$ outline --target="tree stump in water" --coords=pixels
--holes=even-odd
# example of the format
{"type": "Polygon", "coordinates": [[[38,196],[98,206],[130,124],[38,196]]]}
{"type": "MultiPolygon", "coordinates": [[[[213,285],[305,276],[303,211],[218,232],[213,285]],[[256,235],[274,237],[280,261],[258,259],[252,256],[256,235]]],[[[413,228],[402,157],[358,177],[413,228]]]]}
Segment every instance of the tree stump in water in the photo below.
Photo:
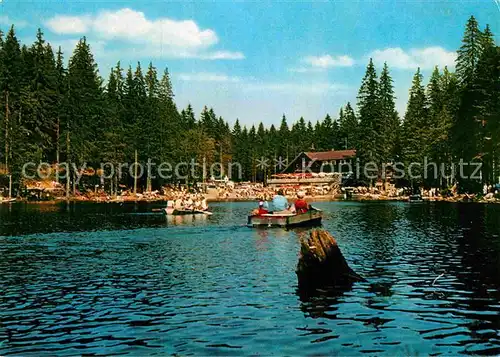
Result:
{"type": "Polygon", "coordinates": [[[298,279],[299,290],[310,290],[325,287],[335,287],[348,286],[357,281],[366,281],[349,267],[336,242],[333,236],[323,229],[312,230],[308,239],[301,239],[301,252],[296,272],[298,279]]]}

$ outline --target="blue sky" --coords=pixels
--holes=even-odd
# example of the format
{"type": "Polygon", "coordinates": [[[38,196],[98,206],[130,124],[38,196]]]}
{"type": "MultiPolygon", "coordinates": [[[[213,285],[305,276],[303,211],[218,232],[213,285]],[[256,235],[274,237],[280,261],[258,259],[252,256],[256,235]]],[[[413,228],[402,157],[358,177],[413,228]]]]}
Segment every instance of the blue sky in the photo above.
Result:
{"type": "Polygon", "coordinates": [[[208,1],[74,1],[67,0],[35,1],[0,0],[0,25],[4,32],[12,22],[16,25],[18,37],[23,43],[31,43],[38,27],[42,28],[48,41],[64,50],[68,59],[77,40],[85,34],[93,50],[102,76],[107,78],[110,68],[120,59],[123,67],[141,62],[144,68],[151,60],[161,73],[166,66],[171,73],[178,106],[182,108],[191,103],[198,115],[204,105],[212,106],[217,113],[233,124],[237,117],[246,125],[261,122],[278,125],[284,112],[291,123],[301,116],[314,122],[329,113],[336,117],[340,106],[349,101],[355,103],[357,91],[369,58],[373,56],[378,70],[387,60],[394,80],[398,109],[403,115],[413,74],[420,65],[426,80],[434,65],[453,67],[456,50],[460,45],[465,23],[472,14],[483,28],[488,22],[499,43],[500,27],[500,5],[493,0],[467,1],[208,1]]]}

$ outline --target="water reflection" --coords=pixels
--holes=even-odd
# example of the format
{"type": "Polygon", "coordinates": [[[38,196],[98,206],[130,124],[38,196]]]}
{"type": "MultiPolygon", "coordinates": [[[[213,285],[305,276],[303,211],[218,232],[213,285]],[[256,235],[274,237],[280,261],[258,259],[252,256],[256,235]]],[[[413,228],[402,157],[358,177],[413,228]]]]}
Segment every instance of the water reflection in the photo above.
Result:
{"type": "Polygon", "coordinates": [[[0,235],[8,236],[65,231],[74,231],[126,229],[166,225],[165,215],[160,212],[153,212],[154,204],[142,203],[120,203],[98,204],[83,202],[59,202],[57,203],[18,203],[7,206],[0,205],[0,217],[5,220],[0,226],[0,235]]]}
{"type": "Polygon", "coordinates": [[[252,229],[245,226],[246,216],[254,204],[240,203],[213,204],[214,215],[169,218],[152,212],[152,205],[66,205],[44,206],[17,204],[10,209],[0,206],[0,272],[2,288],[0,295],[0,355],[37,355],[127,354],[132,355],[259,355],[375,355],[500,354],[500,238],[500,206],[451,204],[321,202],[316,205],[325,211],[324,227],[333,233],[351,268],[368,280],[342,289],[323,289],[304,297],[297,289],[296,268],[301,237],[307,237],[308,229],[252,229]]]}
{"type": "MultiPolygon", "coordinates": [[[[459,307],[467,306],[469,313],[465,315],[472,320],[467,326],[480,342],[487,342],[492,336],[492,331],[500,331],[500,309],[498,303],[500,299],[500,292],[498,288],[500,284],[500,249],[498,237],[500,217],[492,215],[491,206],[470,204],[457,207],[461,232],[461,236],[458,240],[457,254],[461,257],[460,264],[454,272],[458,280],[465,288],[471,292],[470,297],[460,302],[459,307]]],[[[499,353],[500,349],[485,348],[476,352],[487,354],[492,352],[499,353]]]]}
{"type": "Polygon", "coordinates": [[[195,215],[165,215],[168,225],[176,226],[179,225],[185,225],[202,224],[206,223],[209,218],[207,215],[203,214],[197,214],[195,215]]]}
{"type": "Polygon", "coordinates": [[[338,305],[344,293],[351,290],[352,286],[340,288],[326,287],[323,289],[317,290],[314,292],[297,289],[297,293],[301,301],[300,308],[308,317],[333,319],[337,318],[337,315],[333,313],[338,310],[338,305]]]}

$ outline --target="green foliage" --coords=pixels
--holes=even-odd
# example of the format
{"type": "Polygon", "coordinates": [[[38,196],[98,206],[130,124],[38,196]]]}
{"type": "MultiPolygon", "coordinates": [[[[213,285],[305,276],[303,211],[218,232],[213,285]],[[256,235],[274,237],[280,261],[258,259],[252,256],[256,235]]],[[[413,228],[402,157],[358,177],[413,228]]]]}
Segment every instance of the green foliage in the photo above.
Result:
{"type": "Polygon", "coordinates": [[[410,90],[408,105],[403,124],[403,149],[402,153],[403,159],[407,167],[412,163],[423,163],[425,157],[428,152],[429,138],[429,130],[428,109],[427,100],[423,84],[423,79],[419,68],[413,78],[412,86],[410,90]]]}
{"type": "Polygon", "coordinates": [[[464,34],[462,41],[462,45],[457,52],[458,54],[456,68],[457,75],[461,84],[465,86],[470,85],[473,81],[477,64],[481,55],[481,50],[484,39],[483,35],[479,29],[478,24],[474,16],[471,16],[467,22],[464,34]]]}
{"type": "Polygon", "coordinates": [[[79,41],[69,62],[67,79],[68,83],[68,103],[67,107],[68,113],[66,126],[69,133],[71,145],[71,150],[68,154],[71,160],[79,164],[86,162],[90,163],[99,156],[97,142],[103,134],[103,126],[101,125],[104,115],[104,106],[102,85],[102,81],[98,73],[97,66],[95,62],[89,45],[84,37],[79,41]]]}
{"type": "Polygon", "coordinates": [[[359,124],[358,119],[349,101],[343,109],[342,107],[339,116],[339,125],[340,147],[344,149],[352,149],[358,147],[358,143],[359,137],[358,138],[359,124]]]}
{"type": "MultiPolygon", "coordinates": [[[[20,184],[20,171],[25,161],[71,162],[97,165],[102,162],[133,162],[136,150],[140,163],[168,161],[173,164],[191,160],[240,164],[244,180],[263,180],[281,169],[257,167],[257,159],[268,159],[270,163],[280,158],[290,161],[303,151],[356,149],[361,162],[387,163],[392,161],[421,162],[424,157],[449,167],[462,159],[466,161],[479,160],[483,163],[482,176],[484,183],[494,183],[499,175],[500,145],[500,50],[488,25],[481,33],[476,19],[472,16],[467,22],[456,65],[456,73],[436,67],[426,84],[419,70],[415,73],[404,119],[401,124],[396,108],[393,82],[388,65],[384,64],[379,77],[372,59],[368,64],[358,93],[356,109],[348,103],[340,109],[338,119],[326,114],[324,119],[299,117],[289,121],[284,114],[278,127],[266,127],[262,122],[246,128],[237,119],[233,128],[208,105],[197,115],[191,105],[178,110],[168,68],[158,70],[151,62],[144,71],[140,63],[124,71],[119,63],[112,69],[105,86],[99,74],[91,49],[85,38],[80,39],[65,68],[64,55],[59,48],[56,53],[44,39],[42,31],[38,30],[35,42],[29,46],[20,44],[12,26],[5,36],[0,33],[0,157],[4,170],[14,175],[16,185],[20,184]]],[[[431,177],[419,184],[444,187],[452,186],[455,182],[431,177]]],[[[480,182],[463,178],[459,183],[460,191],[475,191],[480,182]]],[[[157,188],[166,181],[158,179],[139,181],[139,187],[157,188]]],[[[124,176],[120,182],[116,174],[113,180],[114,191],[119,184],[131,185],[130,177],[124,176]]]]}
{"type": "Polygon", "coordinates": [[[379,165],[384,161],[385,144],[384,131],[380,98],[380,88],[375,67],[371,58],[361,84],[358,95],[359,138],[357,154],[362,164],[373,162],[379,165]]]}
{"type": "Polygon", "coordinates": [[[383,133],[381,140],[380,139],[382,161],[387,162],[394,161],[398,155],[399,148],[400,124],[398,114],[395,108],[395,101],[392,76],[391,78],[387,64],[385,62],[380,77],[379,87],[380,113],[381,118],[380,123],[380,129],[383,133]]]}

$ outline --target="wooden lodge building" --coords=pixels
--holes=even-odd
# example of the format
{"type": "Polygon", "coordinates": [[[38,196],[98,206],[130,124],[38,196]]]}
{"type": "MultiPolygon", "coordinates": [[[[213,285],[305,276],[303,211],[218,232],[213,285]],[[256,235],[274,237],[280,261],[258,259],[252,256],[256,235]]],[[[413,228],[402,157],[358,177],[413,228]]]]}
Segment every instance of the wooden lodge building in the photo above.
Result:
{"type": "Polygon", "coordinates": [[[343,176],[354,170],[356,150],[333,150],[322,152],[302,152],[279,174],[275,175],[266,182],[270,187],[292,187],[315,186],[340,186],[343,176]]]}
{"type": "Polygon", "coordinates": [[[356,150],[331,150],[333,151],[315,152],[301,152],[281,173],[299,173],[312,171],[314,173],[329,173],[333,172],[338,173],[345,173],[349,172],[349,164],[353,169],[355,162],[356,150]]]}

